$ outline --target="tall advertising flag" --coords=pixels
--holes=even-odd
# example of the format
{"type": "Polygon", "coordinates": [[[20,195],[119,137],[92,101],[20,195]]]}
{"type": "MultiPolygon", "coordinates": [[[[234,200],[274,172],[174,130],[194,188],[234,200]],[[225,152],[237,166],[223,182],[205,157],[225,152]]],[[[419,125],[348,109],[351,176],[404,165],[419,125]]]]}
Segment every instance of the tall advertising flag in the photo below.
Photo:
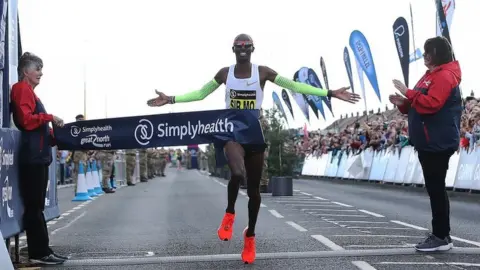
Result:
{"type": "MultiPolygon", "coordinates": [[[[454,12],[456,7],[456,3],[455,0],[435,0],[436,2],[437,17],[436,24],[436,32],[437,36],[442,36],[447,37],[444,32],[445,24],[448,28],[448,32],[450,31],[453,19],[454,12]],[[439,16],[440,14],[438,13],[442,13],[444,14],[444,18],[443,19],[439,16]],[[441,9],[444,12],[439,12],[441,9]]],[[[449,32],[448,35],[449,37],[449,32]]]]}
{"type": "Polygon", "coordinates": [[[358,30],[355,30],[351,33],[349,43],[350,41],[350,46],[356,58],[371,84],[380,102],[381,102],[381,96],[377,78],[377,76],[373,59],[369,44],[364,35],[358,30]]]}
{"type": "Polygon", "coordinates": [[[367,100],[365,92],[364,76],[363,75],[364,73],[361,66],[360,62],[357,59],[355,60],[357,69],[357,73],[359,77],[360,86],[362,93],[364,102],[365,110],[366,111],[368,111],[367,104],[367,100]]]}
{"type": "Polygon", "coordinates": [[[440,36],[440,35],[444,37],[452,44],[451,42],[449,30],[450,26],[447,20],[447,13],[451,13],[450,18],[453,18],[453,14],[455,6],[455,5],[454,1],[450,0],[444,1],[440,0],[436,0],[437,18],[437,35],[440,36]],[[445,2],[445,7],[442,2],[445,2]]]}
{"type": "MultiPolygon", "coordinates": [[[[312,95],[307,95],[303,94],[303,96],[312,110],[315,114],[318,120],[319,117],[317,112],[320,111],[324,119],[325,119],[323,107],[320,101],[320,108],[315,100],[318,98],[312,95]]],[[[306,68],[301,68],[301,69],[297,71],[294,75],[294,81],[305,83],[306,83],[307,79],[308,79],[307,74],[306,68]]]]}
{"type": "Polygon", "coordinates": [[[292,119],[294,119],[293,109],[288,95],[285,89],[282,89],[282,98],[287,106],[287,107],[289,110],[292,116],[292,119]]]}
{"type": "MultiPolygon", "coordinates": [[[[299,93],[296,93],[290,90],[289,91],[290,93],[294,99],[308,121],[310,120],[309,117],[309,112],[307,103],[306,98],[305,96],[299,93]]],[[[295,76],[294,79],[295,81],[295,76]]]]}
{"type": "Polygon", "coordinates": [[[349,52],[346,46],[345,46],[343,54],[343,57],[347,73],[347,74],[352,91],[354,94],[354,86],[353,79],[351,62],[349,54],[349,52]]]}
{"type": "Polygon", "coordinates": [[[287,118],[283,107],[278,95],[274,90],[272,93],[272,96],[274,103],[277,107],[281,113],[283,118],[284,118],[287,123],[288,123],[288,119],[287,118]]]}
{"type": "Polygon", "coordinates": [[[329,87],[328,78],[327,74],[326,67],[323,57],[321,57],[320,60],[320,64],[322,72],[323,78],[324,78],[325,86],[326,89],[330,89],[329,87]]]}
{"type": "MultiPolygon", "coordinates": [[[[308,78],[306,83],[312,86],[319,88],[323,88],[319,78],[313,69],[309,68],[308,71],[308,78]]],[[[320,97],[321,100],[326,104],[333,116],[334,116],[332,108],[331,101],[326,97],[320,97]]]]}
{"type": "Polygon", "coordinates": [[[402,71],[403,72],[404,82],[407,87],[409,86],[409,65],[410,61],[409,52],[409,47],[410,43],[409,38],[409,30],[407,21],[402,17],[398,17],[395,21],[393,25],[393,35],[402,71]]]}

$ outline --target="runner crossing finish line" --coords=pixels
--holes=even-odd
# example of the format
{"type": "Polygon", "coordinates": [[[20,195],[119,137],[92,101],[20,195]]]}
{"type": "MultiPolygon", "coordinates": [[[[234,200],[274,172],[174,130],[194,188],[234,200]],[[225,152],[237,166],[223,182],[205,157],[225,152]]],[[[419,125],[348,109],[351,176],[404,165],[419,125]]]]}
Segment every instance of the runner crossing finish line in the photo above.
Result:
{"type": "MultiPolygon", "coordinates": [[[[211,81],[205,84],[201,89],[177,96],[169,96],[156,90],[157,97],[146,101],[149,106],[156,107],[169,104],[189,102],[202,100],[224,84],[226,85],[226,110],[261,110],[264,94],[265,83],[269,81],[281,87],[300,94],[333,97],[351,103],[357,103],[361,97],[357,94],[348,92],[349,87],[343,87],[337,90],[325,90],[291,80],[281,76],[269,67],[252,64],[250,58],[255,49],[252,38],[245,34],[240,34],[234,39],[232,50],[236,57],[236,64],[220,69],[211,81]]],[[[249,197],[248,208],[248,225],[243,232],[244,246],[241,256],[244,263],[253,263],[256,257],[255,234],[255,227],[261,203],[260,190],[260,182],[264,160],[264,152],[266,148],[265,140],[259,143],[244,143],[231,139],[214,142],[217,153],[216,161],[226,161],[231,171],[231,178],[228,184],[228,204],[223,218],[217,232],[220,240],[229,241],[232,237],[235,215],[235,205],[240,185],[246,177],[247,181],[247,192],[249,197]]],[[[237,137],[235,133],[233,137],[237,137]]]]}

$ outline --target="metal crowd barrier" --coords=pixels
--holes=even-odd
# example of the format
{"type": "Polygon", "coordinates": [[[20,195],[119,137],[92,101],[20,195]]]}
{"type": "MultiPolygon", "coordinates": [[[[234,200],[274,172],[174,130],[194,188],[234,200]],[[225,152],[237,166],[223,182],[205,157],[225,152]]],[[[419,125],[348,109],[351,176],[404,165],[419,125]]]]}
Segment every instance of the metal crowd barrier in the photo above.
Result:
{"type": "MultiPolygon", "coordinates": [[[[366,149],[357,155],[343,151],[338,151],[335,155],[331,152],[317,157],[311,155],[305,158],[302,170],[302,175],[307,176],[363,180],[372,181],[379,181],[388,183],[403,184],[424,185],[423,171],[417,157],[417,153],[411,146],[407,146],[400,150],[387,149],[379,151],[374,151],[371,149],[366,149]]],[[[463,149],[453,155],[450,160],[446,180],[446,188],[471,191],[480,191],[480,147],[467,150],[463,149]]]]}

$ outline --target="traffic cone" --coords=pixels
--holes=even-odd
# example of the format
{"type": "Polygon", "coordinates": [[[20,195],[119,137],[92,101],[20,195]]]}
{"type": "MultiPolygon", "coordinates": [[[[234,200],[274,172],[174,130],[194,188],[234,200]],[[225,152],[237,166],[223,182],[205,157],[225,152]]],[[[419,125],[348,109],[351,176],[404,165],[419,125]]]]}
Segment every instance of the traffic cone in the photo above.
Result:
{"type": "Polygon", "coordinates": [[[92,164],[92,172],[94,187],[94,191],[99,195],[104,194],[103,190],[102,190],[100,181],[99,176],[97,164],[98,163],[94,160],[92,164]]]}
{"type": "Polygon", "coordinates": [[[89,196],[88,189],[85,176],[84,167],[82,163],[80,163],[79,166],[79,170],[78,174],[77,183],[76,195],[72,201],[86,201],[91,200],[93,199],[89,196]]]}
{"type": "Polygon", "coordinates": [[[89,196],[94,197],[98,196],[95,191],[94,189],[93,176],[92,174],[90,165],[87,166],[86,180],[88,187],[88,192],[89,196]]]}

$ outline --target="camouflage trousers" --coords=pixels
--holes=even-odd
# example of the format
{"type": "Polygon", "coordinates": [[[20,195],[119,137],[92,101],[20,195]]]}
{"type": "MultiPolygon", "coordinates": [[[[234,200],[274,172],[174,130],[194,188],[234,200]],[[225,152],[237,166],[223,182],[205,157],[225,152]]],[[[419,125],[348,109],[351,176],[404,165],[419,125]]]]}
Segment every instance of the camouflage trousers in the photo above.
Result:
{"type": "Polygon", "coordinates": [[[126,179],[127,183],[133,183],[133,179],[132,178],[136,164],[135,159],[136,159],[135,156],[131,155],[127,155],[126,158],[126,179]]]}
{"type": "Polygon", "coordinates": [[[262,186],[264,185],[268,185],[269,180],[268,173],[268,168],[267,157],[264,158],[264,159],[262,171],[262,176],[260,181],[260,185],[262,186]]]}

